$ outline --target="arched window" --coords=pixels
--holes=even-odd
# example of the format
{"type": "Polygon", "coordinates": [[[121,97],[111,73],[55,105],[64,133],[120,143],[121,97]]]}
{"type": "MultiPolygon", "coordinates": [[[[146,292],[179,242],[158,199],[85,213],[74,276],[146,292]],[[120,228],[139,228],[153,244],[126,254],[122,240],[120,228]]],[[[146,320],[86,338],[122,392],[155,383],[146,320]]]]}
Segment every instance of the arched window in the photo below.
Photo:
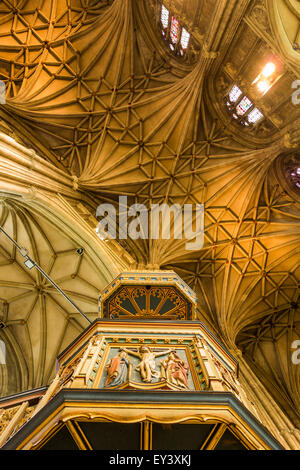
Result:
{"type": "Polygon", "coordinates": [[[186,30],[185,28],[182,28],[181,43],[182,48],[185,49],[187,48],[189,43],[190,35],[186,30]]]}
{"type": "Polygon", "coordinates": [[[259,108],[255,108],[249,113],[248,118],[248,122],[251,123],[255,124],[255,123],[260,121],[263,117],[263,114],[257,109],[259,108]]]}
{"type": "Polygon", "coordinates": [[[168,28],[169,22],[169,11],[164,7],[166,6],[162,5],[161,14],[161,21],[163,28],[168,28]]]}
{"type": "Polygon", "coordinates": [[[234,85],[230,92],[229,93],[229,98],[230,102],[235,103],[242,94],[242,92],[238,86],[234,85]]]}
{"type": "Polygon", "coordinates": [[[297,151],[288,151],[287,153],[279,155],[275,162],[275,174],[278,175],[280,184],[281,184],[286,192],[294,199],[296,195],[297,200],[300,200],[300,153],[297,151]]]}
{"type": "Polygon", "coordinates": [[[296,188],[300,191],[300,166],[295,166],[295,167],[291,169],[290,174],[290,178],[292,183],[295,187],[296,188]]]}
{"type": "Polygon", "coordinates": [[[162,34],[164,38],[169,44],[171,51],[177,55],[183,56],[187,50],[190,40],[190,33],[182,26],[177,18],[162,4],[161,7],[161,13],[160,17],[162,29],[162,34]]]}
{"type": "Polygon", "coordinates": [[[226,102],[227,108],[234,120],[235,120],[241,125],[247,127],[252,127],[262,121],[265,117],[261,110],[257,108],[251,96],[257,97],[261,100],[271,89],[278,81],[282,75],[283,66],[279,57],[273,55],[267,63],[262,67],[260,72],[252,82],[249,88],[249,93],[250,97],[245,94],[245,90],[242,90],[238,84],[234,84],[226,96],[226,102]]]}
{"type": "Polygon", "coordinates": [[[278,70],[276,70],[276,65],[272,62],[268,62],[264,67],[260,74],[255,79],[252,84],[256,86],[258,91],[263,95],[265,95],[272,87],[276,82],[278,80],[279,76],[278,70]]]}
{"type": "Polygon", "coordinates": [[[247,96],[244,96],[243,98],[237,106],[236,109],[236,113],[240,116],[244,116],[245,113],[251,108],[253,104],[247,96]]]}
{"type": "Polygon", "coordinates": [[[170,34],[170,38],[173,44],[176,44],[178,40],[179,28],[179,23],[177,19],[173,16],[172,16],[170,34]]]}
{"type": "Polygon", "coordinates": [[[256,124],[261,121],[264,117],[263,113],[259,110],[249,98],[243,92],[236,84],[230,90],[226,98],[226,102],[228,110],[231,113],[232,117],[242,125],[247,127],[252,126],[256,124]]]}

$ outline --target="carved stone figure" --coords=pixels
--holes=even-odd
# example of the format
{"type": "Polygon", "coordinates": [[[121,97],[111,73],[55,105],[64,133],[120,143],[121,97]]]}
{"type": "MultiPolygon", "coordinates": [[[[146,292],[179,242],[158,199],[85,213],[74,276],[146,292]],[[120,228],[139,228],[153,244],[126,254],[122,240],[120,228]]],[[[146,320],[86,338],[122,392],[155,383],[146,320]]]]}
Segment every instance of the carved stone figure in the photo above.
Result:
{"type": "Polygon", "coordinates": [[[66,386],[68,382],[72,379],[73,374],[77,366],[80,362],[82,360],[82,356],[81,356],[77,358],[66,367],[61,367],[60,371],[58,372],[60,377],[60,381],[59,382],[60,386],[66,386]]]}
{"type": "Polygon", "coordinates": [[[187,362],[183,361],[174,351],[171,351],[168,356],[165,360],[161,361],[161,378],[165,378],[169,383],[177,386],[184,389],[189,389],[188,382],[189,367],[187,362]]]}
{"type": "Polygon", "coordinates": [[[220,373],[223,381],[223,383],[228,390],[232,391],[236,394],[239,395],[239,390],[236,383],[236,380],[233,373],[223,366],[220,361],[219,361],[210,353],[211,358],[212,357],[213,361],[220,373]]]}
{"type": "Polygon", "coordinates": [[[107,378],[104,385],[105,387],[109,387],[116,386],[120,385],[128,380],[130,375],[132,366],[125,351],[121,350],[118,355],[110,359],[109,363],[106,365],[107,371],[107,378]]]}
{"type": "Polygon", "coordinates": [[[125,348],[123,348],[123,351],[136,357],[140,359],[140,363],[137,365],[136,370],[140,372],[143,381],[149,383],[151,382],[153,377],[158,378],[160,373],[154,369],[156,369],[155,358],[169,353],[171,350],[170,349],[154,353],[148,346],[140,346],[138,352],[125,348]]]}

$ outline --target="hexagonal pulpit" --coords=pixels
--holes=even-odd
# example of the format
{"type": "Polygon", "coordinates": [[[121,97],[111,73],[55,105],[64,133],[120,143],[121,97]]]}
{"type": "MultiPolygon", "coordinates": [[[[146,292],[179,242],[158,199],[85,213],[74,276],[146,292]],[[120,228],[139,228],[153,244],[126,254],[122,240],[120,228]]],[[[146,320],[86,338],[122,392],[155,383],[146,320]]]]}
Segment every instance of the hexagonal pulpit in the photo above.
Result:
{"type": "Polygon", "coordinates": [[[0,442],[4,449],[162,449],[166,450],[193,449],[281,449],[280,445],[270,434],[259,420],[253,405],[248,399],[238,379],[238,362],[197,317],[197,301],[195,293],[173,272],[140,272],[136,271],[119,275],[101,294],[99,301],[99,318],[93,323],[58,357],[56,377],[24,420],[27,407],[31,405],[29,399],[19,394],[19,405],[23,410],[12,417],[15,421],[0,442]]]}

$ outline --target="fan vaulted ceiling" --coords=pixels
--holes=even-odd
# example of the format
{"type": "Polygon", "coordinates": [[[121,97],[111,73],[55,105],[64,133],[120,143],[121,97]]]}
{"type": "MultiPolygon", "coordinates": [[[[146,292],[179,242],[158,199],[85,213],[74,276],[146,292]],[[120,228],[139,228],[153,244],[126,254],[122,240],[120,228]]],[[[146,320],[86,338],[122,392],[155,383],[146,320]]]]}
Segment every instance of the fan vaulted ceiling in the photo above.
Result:
{"type": "MultiPolygon", "coordinates": [[[[290,103],[291,83],[299,77],[300,63],[280,48],[269,2],[242,0],[218,1],[210,0],[168,1],[164,2],[192,34],[193,47],[184,58],[175,57],[161,36],[158,21],[160,2],[155,0],[50,0],[2,0],[0,8],[0,78],[7,83],[7,102],[0,110],[0,116],[11,129],[14,137],[73,179],[76,193],[90,198],[89,210],[93,216],[100,201],[114,202],[122,194],[142,203],[203,203],[205,207],[205,245],[200,252],[186,252],[182,240],[128,241],[122,245],[136,262],[131,267],[152,267],[174,269],[198,294],[199,316],[233,351],[237,346],[296,423],[300,416],[298,368],[290,362],[290,343],[299,337],[300,229],[299,193],[287,186],[279,164],[288,152],[299,147],[298,123],[300,108],[290,103]],[[275,52],[284,64],[282,76],[265,99],[256,98],[267,119],[253,131],[240,128],[225,111],[224,93],[236,81],[246,88],[269,56],[275,52]]],[[[18,388],[48,383],[53,371],[54,356],[85,326],[73,318],[49,286],[23,269],[17,254],[1,239],[2,253],[0,291],[7,331],[30,377],[25,385],[20,377],[18,388]],[[57,331],[56,339],[51,334],[52,323],[57,331]],[[33,325],[39,323],[39,332],[33,325]]],[[[48,221],[36,216],[23,202],[5,198],[2,202],[2,222],[31,252],[51,274],[91,318],[96,311],[97,293],[103,283],[97,280],[97,268],[87,269],[88,261],[78,256],[74,243],[62,234],[56,234],[48,221]]]]}

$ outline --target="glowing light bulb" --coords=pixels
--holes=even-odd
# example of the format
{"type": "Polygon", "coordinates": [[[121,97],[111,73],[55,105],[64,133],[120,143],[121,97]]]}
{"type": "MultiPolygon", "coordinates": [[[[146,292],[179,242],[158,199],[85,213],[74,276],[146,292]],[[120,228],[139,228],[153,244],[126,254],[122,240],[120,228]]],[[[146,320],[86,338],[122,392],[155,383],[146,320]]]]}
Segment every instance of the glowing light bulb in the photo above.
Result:
{"type": "Polygon", "coordinates": [[[267,91],[270,85],[269,82],[262,80],[257,83],[257,85],[258,89],[262,92],[263,92],[267,91]]]}
{"type": "Polygon", "coordinates": [[[274,63],[267,63],[262,72],[262,75],[266,78],[270,76],[274,73],[276,68],[274,63]]]}

